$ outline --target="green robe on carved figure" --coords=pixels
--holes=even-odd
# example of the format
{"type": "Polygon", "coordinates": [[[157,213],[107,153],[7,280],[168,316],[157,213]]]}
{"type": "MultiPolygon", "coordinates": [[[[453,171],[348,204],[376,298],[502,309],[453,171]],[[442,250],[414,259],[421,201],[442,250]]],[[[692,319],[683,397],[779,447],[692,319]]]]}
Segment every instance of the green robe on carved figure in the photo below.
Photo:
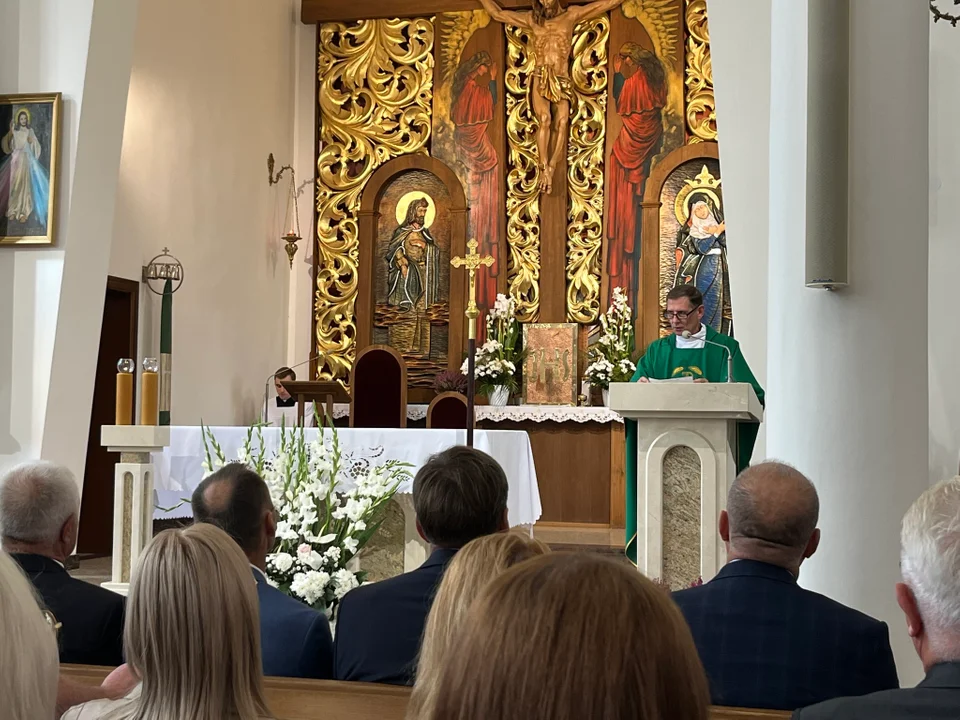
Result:
{"type": "MultiPolygon", "coordinates": [[[[707,344],[702,348],[678,348],[675,333],[650,343],[638,364],[636,372],[630,381],[635,382],[640,378],[665,379],[688,376],[698,379],[704,378],[710,382],[727,382],[727,361],[726,352],[720,348],[707,344]]],[[[637,504],[637,427],[635,421],[626,420],[626,555],[636,564],[637,504]]],[[[754,376],[742,354],[738,342],[731,337],[716,332],[713,328],[706,326],[706,340],[728,347],[733,357],[735,382],[748,382],[752,385],[760,402],[764,404],[764,391],[754,376]]],[[[758,423],[738,422],[737,427],[737,473],[749,466],[759,427],[758,423]]]]}

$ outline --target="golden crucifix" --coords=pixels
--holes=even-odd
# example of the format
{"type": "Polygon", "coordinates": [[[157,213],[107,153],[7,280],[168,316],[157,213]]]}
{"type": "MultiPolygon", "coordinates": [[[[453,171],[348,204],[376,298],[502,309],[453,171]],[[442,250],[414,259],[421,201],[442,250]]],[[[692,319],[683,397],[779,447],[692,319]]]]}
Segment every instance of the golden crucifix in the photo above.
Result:
{"type": "Polygon", "coordinates": [[[465,314],[468,320],[468,362],[467,385],[467,414],[466,443],[468,447],[473,447],[474,422],[475,417],[474,406],[475,384],[476,328],[476,324],[479,311],[476,301],[476,273],[481,265],[491,267],[495,261],[492,256],[482,256],[477,253],[478,243],[474,238],[467,243],[468,253],[463,257],[453,257],[450,264],[456,268],[466,268],[468,272],[469,284],[469,298],[465,314]]]}
{"type": "Polygon", "coordinates": [[[469,298],[465,314],[468,320],[468,339],[472,341],[476,340],[476,322],[479,315],[479,311],[476,301],[476,273],[481,265],[491,267],[496,260],[491,256],[482,256],[477,253],[478,243],[474,238],[467,243],[468,253],[463,257],[456,256],[451,259],[451,265],[456,268],[466,268],[468,272],[469,292],[469,298]]]}

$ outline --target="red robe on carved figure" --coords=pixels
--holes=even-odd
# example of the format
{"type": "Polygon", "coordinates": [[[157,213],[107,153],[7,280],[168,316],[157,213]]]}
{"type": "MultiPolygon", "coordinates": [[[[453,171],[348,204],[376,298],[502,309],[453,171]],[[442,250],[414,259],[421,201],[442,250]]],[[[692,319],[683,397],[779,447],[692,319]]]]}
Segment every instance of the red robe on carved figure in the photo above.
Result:
{"type": "Polygon", "coordinates": [[[607,240],[608,244],[607,267],[610,278],[609,297],[617,286],[623,287],[634,308],[638,306],[637,292],[640,257],[640,233],[641,203],[652,159],[660,151],[663,135],[662,111],[667,101],[665,73],[660,60],[652,53],[636,44],[624,43],[614,62],[615,74],[613,88],[622,127],[614,143],[609,164],[607,187],[610,214],[607,220],[607,240]]]}

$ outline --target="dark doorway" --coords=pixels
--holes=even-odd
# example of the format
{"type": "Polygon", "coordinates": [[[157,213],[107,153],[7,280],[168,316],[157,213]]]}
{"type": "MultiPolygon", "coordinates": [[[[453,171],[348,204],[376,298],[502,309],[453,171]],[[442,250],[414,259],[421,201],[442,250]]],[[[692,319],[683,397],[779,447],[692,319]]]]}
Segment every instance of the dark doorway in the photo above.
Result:
{"type": "Polygon", "coordinates": [[[112,537],[114,494],[114,466],[120,459],[118,453],[109,453],[100,444],[101,425],[114,425],[117,363],[120,358],[137,358],[139,282],[108,276],[102,324],[81,503],[81,516],[77,554],[108,555],[112,553],[112,537]]]}

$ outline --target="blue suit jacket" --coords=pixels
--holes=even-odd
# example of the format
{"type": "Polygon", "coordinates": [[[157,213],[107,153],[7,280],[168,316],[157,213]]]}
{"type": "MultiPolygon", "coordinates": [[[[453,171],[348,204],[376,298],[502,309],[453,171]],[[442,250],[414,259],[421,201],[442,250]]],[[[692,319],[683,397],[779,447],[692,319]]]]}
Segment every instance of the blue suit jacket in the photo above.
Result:
{"type": "Polygon", "coordinates": [[[675,593],[673,597],[686,618],[710,682],[712,700],[715,705],[791,710],[836,697],[864,694],[899,687],[886,624],[821,595],[801,588],[792,574],[783,568],[751,560],[740,560],[727,564],[714,579],[703,586],[675,593]]]}
{"type": "Polygon", "coordinates": [[[325,615],[316,611],[268,584],[262,574],[255,570],[260,608],[260,619],[263,671],[266,676],[321,679],[332,679],[333,644],[329,624],[325,615]]]}
{"type": "Polygon", "coordinates": [[[422,566],[411,572],[352,590],[343,599],[338,612],[334,663],[336,679],[406,685],[413,684],[415,667],[425,623],[436,591],[447,565],[456,553],[455,549],[436,549],[422,566]]]}

